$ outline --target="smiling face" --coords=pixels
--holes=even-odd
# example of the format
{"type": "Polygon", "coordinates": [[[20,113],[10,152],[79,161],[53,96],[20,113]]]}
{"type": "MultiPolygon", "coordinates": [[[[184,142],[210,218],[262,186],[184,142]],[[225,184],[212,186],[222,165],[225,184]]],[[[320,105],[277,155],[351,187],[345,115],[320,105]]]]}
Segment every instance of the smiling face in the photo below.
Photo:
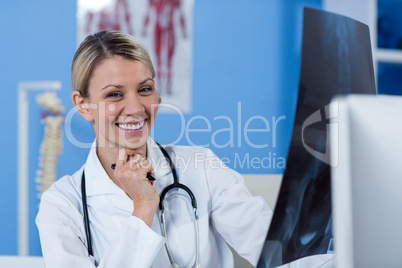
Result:
{"type": "Polygon", "coordinates": [[[159,102],[159,97],[155,89],[155,84],[150,70],[141,61],[124,59],[122,56],[113,56],[113,57],[102,61],[94,70],[89,80],[88,91],[88,97],[83,99],[83,103],[87,104],[87,112],[80,112],[86,120],[92,123],[97,139],[98,147],[126,148],[145,152],[147,139],[154,122],[159,102]]]}

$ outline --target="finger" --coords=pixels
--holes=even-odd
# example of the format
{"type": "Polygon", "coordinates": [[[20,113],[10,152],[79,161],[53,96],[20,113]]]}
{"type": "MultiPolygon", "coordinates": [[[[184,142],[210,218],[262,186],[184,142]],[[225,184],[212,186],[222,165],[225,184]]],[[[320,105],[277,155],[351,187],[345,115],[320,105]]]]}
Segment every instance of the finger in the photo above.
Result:
{"type": "Polygon", "coordinates": [[[153,178],[155,175],[154,170],[151,164],[147,159],[143,159],[140,163],[139,161],[139,165],[145,170],[146,174],[150,174],[153,178]]]}
{"type": "Polygon", "coordinates": [[[143,159],[144,159],[140,154],[130,153],[128,154],[129,160],[137,161],[135,162],[137,162],[143,159]]]}
{"type": "Polygon", "coordinates": [[[117,168],[123,165],[127,162],[127,158],[128,158],[125,148],[119,148],[118,157],[117,159],[115,168],[117,168]]]}
{"type": "Polygon", "coordinates": [[[153,184],[156,179],[154,178],[155,174],[152,166],[150,162],[146,159],[142,159],[141,161],[137,163],[137,166],[143,170],[142,174],[145,174],[146,179],[153,185],[153,184]]]}
{"type": "Polygon", "coordinates": [[[126,148],[126,151],[127,155],[138,155],[136,154],[143,156],[143,157],[145,156],[145,152],[143,150],[139,149],[132,149],[126,148]]]}
{"type": "Polygon", "coordinates": [[[129,155],[129,159],[130,167],[131,169],[135,167],[137,163],[138,164],[142,159],[143,161],[143,157],[141,155],[135,154],[137,155],[129,155]]]}

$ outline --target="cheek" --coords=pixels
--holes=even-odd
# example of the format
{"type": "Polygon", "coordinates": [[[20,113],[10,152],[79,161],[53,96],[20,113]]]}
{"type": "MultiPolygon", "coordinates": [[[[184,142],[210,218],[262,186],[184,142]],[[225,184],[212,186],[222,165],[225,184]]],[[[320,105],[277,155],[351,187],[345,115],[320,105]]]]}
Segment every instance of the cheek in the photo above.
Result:
{"type": "Polygon", "coordinates": [[[160,99],[158,95],[156,94],[155,93],[155,97],[150,100],[149,101],[146,106],[147,108],[147,112],[153,116],[154,117],[155,117],[157,112],[159,108],[160,103],[160,99]]]}
{"type": "Polygon", "coordinates": [[[147,113],[153,118],[155,118],[159,107],[159,102],[154,102],[150,103],[150,104],[146,106],[147,113]]]}
{"type": "Polygon", "coordinates": [[[115,104],[116,103],[109,103],[111,104],[106,104],[105,107],[104,112],[104,116],[107,121],[110,121],[115,120],[116,116],[117,118],[121,109],[121,107],[120,106],[115,104]]]}
{"type": "Polygon", "coordinates": [[[106,125],[112,121],[116,118],[117,109],[116,105],[112,104],[108,105],[108,104],[104,105],[100,105],[99,108],[100,109],[92,110],[91,112],[96,124],[106,124],[106,125]]]}
{"type": "Polygon", "coordinates": [[[117,108],[115,104],[111,103],[113,104],[108,104],[107,107],[108,111],[112,113],[116,111],[116,107],[117,108]]]}

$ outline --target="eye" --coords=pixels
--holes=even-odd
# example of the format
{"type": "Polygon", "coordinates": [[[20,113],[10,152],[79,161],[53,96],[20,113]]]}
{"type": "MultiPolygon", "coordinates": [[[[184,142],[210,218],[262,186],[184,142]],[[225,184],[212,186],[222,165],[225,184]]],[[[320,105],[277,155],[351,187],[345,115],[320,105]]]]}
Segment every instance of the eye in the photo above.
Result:
{"type": "Polygon", "coordinates": [[[152,87],[148,86],[146,87],[140,88],[138,91],[138,93],[146,95],[151,93],[153,89],[152,87]]]}
{"type": "Polygon", "coordinates": [[[109,98],[115,98],[120,97],[123,95],[119,92],[112,92],[108,93],[106,97],[109,98]]]}

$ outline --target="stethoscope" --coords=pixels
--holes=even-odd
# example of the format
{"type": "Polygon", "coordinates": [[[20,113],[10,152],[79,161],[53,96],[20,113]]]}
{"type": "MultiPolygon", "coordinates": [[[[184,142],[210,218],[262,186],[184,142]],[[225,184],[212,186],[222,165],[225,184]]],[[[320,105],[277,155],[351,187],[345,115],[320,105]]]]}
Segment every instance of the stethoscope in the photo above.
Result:
{"type": "MultiPolygon", "coordinates": [[[[167,235],[165,215],[164,212],[164,200],[167,193],[174,188],[178,188],[182,189],[187,192],[190,198],[194,213],[194,218],[196,251],[195,260],[192,268],[201,268],[201,266],[198,262],[199,256],[199,238],[198,217],[197,204],[196,199],[194,195],[190,189],[186,186],[179,183],[176,170],[174,165],[170,157],[164,148],[158,143],[156,143],[162,152],[165,158],[168,162],[172,172],[174,182],[166,187],[164,189],[160,195],[160,201],[159,205],[161,226],[162,235],[166,238],[165,247],[172,268],[180,268],[175,262],[172,255],[169,244],[167,235]]],[[[89,218],[88,213],[86,192],[85,181],[85,173],[83,170],[81,188],[82,200],[84,219],[84,224],[86,235],[88,247],[88,251],[89,255],[93,256],[92,244],[90,230],[89,218]]]]}

